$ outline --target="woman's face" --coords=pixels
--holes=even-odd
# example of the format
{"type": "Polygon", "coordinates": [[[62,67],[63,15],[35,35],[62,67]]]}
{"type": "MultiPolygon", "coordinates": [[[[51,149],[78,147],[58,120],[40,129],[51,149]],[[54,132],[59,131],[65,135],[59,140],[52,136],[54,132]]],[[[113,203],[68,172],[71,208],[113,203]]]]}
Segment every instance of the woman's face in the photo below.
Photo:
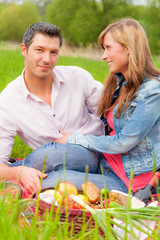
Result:
{"type": "Polygon", "coordinates": [[[110,71],[110,73],[122,73],[125,78],[127,79],[128,73],[129,54],[129,53],[128,49],[115,41],[113,39],[110,33],[107,33],[104,38],[103,47],[104,45],[104,52],[102,58],[104,60],[108,63],[110,71]]]}

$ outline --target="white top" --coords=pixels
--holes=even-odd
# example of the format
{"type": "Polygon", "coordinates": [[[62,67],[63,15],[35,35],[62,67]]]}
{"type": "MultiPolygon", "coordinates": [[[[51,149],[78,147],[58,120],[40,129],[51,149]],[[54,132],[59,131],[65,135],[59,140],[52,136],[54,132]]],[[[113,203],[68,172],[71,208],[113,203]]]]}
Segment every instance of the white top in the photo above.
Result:
{"type": "Polygon", "coordinates": [[[92,134],[98,136],[104,134],[104,126],[101,120],[94,114],[89,114],[87,108],[93,113],[96,113],[98,103],[103,87],[101,83],[93,79],[90,73],[83,69],[78,67],[68,66],[56,66],[53,71],[53,79],[51,99],[52,107],[27,90],[23,77],[23,73],[16,79],[7,85],[0,95],[0,163],[7,163],[13,146],[15,135],[18,135],[28,146],[34,150],[44,144],[61,137],[59,130],[72,133],[92,134]]]}

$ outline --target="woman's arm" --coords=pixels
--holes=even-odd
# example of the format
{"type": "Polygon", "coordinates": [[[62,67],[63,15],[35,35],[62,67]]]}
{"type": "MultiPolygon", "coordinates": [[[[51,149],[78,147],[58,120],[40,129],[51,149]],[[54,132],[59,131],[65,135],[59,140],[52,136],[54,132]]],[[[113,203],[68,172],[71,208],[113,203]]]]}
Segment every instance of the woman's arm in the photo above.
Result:
{"type": "Polygon", "coordinates": [[[74,134],[69,137],[69,143],[81,145],[91,150],[100,152],[113,154],[120,153],[126,153],[137,145],[148,133],[159,118],[160,116],[160,84],[156,85],[154,89],[151,87],[152,89],[146,93],[145,97],[140,100],[135,108],[135,109],[131,116],[124,126],[120,133],[113,136],[102,136],[98,137],[91,135],[74,134]]]}

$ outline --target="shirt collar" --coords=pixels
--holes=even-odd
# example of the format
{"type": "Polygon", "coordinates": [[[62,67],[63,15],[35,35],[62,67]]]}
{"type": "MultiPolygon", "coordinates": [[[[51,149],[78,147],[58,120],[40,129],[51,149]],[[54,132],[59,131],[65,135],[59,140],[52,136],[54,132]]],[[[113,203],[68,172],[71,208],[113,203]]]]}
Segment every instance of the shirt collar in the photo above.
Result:
{"type": "MultiPolygon", "coordinates": [[[[25,70],[24,68],[20,77],[20,84],[21,88],[23,91],[25,98],[27,99],[28,96],[32,96],[31,92],[27,89],[24,79],[24,74],[25,70]]],[[[65,83],[65,82],[63,78],[58,78],[57,79],[56,74],[53,70],[53,78],[52,85],[52,89],[54,89],[53,87],[59,88],[57,87],[59,87],[61,83],[65,83]]]]}
{"type": "MultiPolygon", "coordinates": [[[[58,88],[62,82],[63,83],[65,84],[64,78],[63,78],[59,76],[57,76],[56,72],[53,68],[53,85],[57,87],[58,88]]],[[[56,67],[55,68],[56,70],[56,67]]]]}
{"type": "Polygon", "coordinates": [[[29,94],[30,96],[30,93],[26,86],[24,79],[24,70],[25,72],[24,68],[20,77],[20,86],[24,94],[24,95],[26,99],[29,94]]]}

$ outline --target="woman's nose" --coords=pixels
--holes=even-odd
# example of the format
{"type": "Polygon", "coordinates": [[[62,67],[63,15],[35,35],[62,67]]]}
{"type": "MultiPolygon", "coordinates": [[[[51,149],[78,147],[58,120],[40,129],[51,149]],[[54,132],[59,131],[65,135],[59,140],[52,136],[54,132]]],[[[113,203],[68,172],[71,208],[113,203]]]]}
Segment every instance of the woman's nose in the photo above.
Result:
{"type": "Polygon", "coordinates": [[[104,52],[102,56],[102,60],[106,60],[107,58],[107,53],[105,49],[104,52]]]}

